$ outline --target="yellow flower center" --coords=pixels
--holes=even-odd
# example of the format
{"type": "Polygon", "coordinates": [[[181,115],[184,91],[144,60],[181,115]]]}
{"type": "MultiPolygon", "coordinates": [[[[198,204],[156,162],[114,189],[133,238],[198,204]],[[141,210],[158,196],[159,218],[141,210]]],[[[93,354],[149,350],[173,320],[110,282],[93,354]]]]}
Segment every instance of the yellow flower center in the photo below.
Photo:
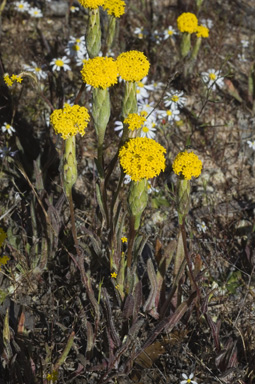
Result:
{"type": "Polygon", "coordinates": [[[73,46],[72,44],[72,50],[76,51],[76,52],[80,50],[80,46],[78,44],[74,44],[73,46]]]}
{"type": "Polygon", "coordinates": [[[23,4],[19,4],[18,7],[19,9],[23,9],[24,7],[24,5],[23,4]]]}
{"type": "Polygon", "coordinates": [[[41,68],[37,67],[35,67],[35,70],[36,72],[40,72],[41,68]]]}
{"type": "Polygon", "coordinates": [[[172,115],[172,111],[171,110],[167,110],[166,112],[168,116],[171,116],[172,115]]]}
{"type": "Polygon", "coordinates": [[[56,65],[59,67],[63,67],[64,65],[64,64],[63,60],[59,59],[58,58],[55,62],[55,66],[56,65]]]}
{"type": "Polygon", "coordinates": [[[143,133],[144,131],[146,134],[149,130],[149,128],[145,126],[142,128],[143,133]]]}
{"type": "Polygon", "coordinates": [[[214,81],[215,79],[216,81],[216,75],[213,73],[209,73],[209,76],[210,80],[214,81]]]}
{"type": "Polygon", "coordinates": [[[9,124],[8,125],[7,123],[6,128],[8,131],[11,127],[11,125],[9,124]]]}
{"type": "Polygon", "coordinates": [[[173,95],[171,99],[173,102],[178,102],[179,101],[179,97],[177,95],[173,95]]]}
{"type": "Polygon", "coordinates": [[[169,36],[172,36],[173,35],[173,31],[172,30],[168,30],[167,32],[169,36]]]}
{"type": "Polygon", "coordinates": [[[143,86],[145,85],[141,82],[137,82],[137,86],[141,88],[145,87],[143,86]]]}

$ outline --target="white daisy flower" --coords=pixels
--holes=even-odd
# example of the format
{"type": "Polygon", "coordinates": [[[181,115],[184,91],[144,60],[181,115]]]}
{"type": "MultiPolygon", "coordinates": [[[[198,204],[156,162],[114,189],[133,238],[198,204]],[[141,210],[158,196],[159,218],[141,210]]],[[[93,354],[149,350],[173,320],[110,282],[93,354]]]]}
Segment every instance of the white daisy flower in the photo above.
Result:
{"type": "Polygon", "coordinates": [[[201,19],[201,25],[207,27],[209,29],[211,29],[213,26],[213,21],[210,19],[201,19]]]}
{"type": "Polygon", "coordinates": [[[192,380],[194,376],[194,374],[192,373],[188,376],[184,373],[183,372],[182,377],[185,379],[181,381],[180,384],[197,384],[197,382],[193,380],[192,380]]]}
{"type": "Polygon", "coordinates": [[[145,35],[144,31],[144,27],[136,27],[134,31],[134,34],[138,35],[139,40],[140,39],[143,39],[145,35]]]}
{"type": "Polygon", "coordinates": [[[165,85],[165,84],[161,82],[156,82],[156,81],[151,84],[153,86],[153,90],[156,91],[158,91],[162,89],[165,85]]]}
{"type": "Polygon", "coordinates": [[[36,18],[40,18],[43,17],[42,11],[38,8],[37,7],[33,7],[28,10],[29,15],[36,18]]]}
{"type": "Polygon", "coordinates": [[[242,39],[241,42],[242,48],[248,48],[249,46],[249,41],[247,40],[242,39]]]}
{"type": "Polygon", "coordinates": [[[162,39],[162,38],[158,30],[154,30],[156,31],[153,31],[152,35],[152,39],[154,40],[157,45],[159,45],[161,43],[162,39]]]}
{"type": "Polygon", "coordinates": [[[247,141],[247,143],[250,149],[251,147],[255,152],[255,140],[253,141],[247,141]]]}
{"type": "Polygon", "coordinates": [[[31,66],[25,64],[23,67],[26,71],[34,73],[39,81],[47,78],[47,72],[43,70],[41,66],[39,66],[33,61],[31,61],[31,66]]]}
{"type": "Polygon", "coordinates": [[[73,6],[70,7],[70,12],[73,13],[78,12],[79,11],[79,7],[73,6]]]}
{"type": "Polygon", "coordinates": [[[150,139],[154,139],[156,134],[154,133],[156,130],[156,124],[154,120],[155,119],[152,119],[148,118],[145,122],[143,126],[140,131],[140,137],[146,137],[150,139]]]}
{"type": "Polygon", "coordinates": [[[159,193],[159,189],[155,188],[152,186],[150,181],[148,181],[148,192],[147,190],[148,194],[150,194],[154,192],[155,193],[159,193]]]}
{"type": "Polygon", "coordinates": [[[65,56],[61,57],[63,58],[59,58],[53,59],[49,64],[53,66],[52,70],[55,71],[60,71],[62,68],[65,72],[67,70],[71,70],[70,66],[68,64],[70,63],[70,59],[65,56]]]}
{"type": "Polygon", "coordinates": [[[138,102],[138,113],[146,118],[150,118],[156,120],[157,114],[157,110],[153,108],[154,103],[153,102],[149,103],[145,100],[141,100],[139,101],[138,102]]]}
{"type": "Polygon", "coordinates": [[[208,228],[207,227],[204,221],[202,221],[200,225],[200,223],[197,224],[197,228],[199,232],[201,232],[205,233],[208,228]]]}
{"type": "Polygon", "coordinates": [[[211,90],[216,90],[216,85],[220,88],[222,88],[224,85],[224,78],[225,77],[221,76],[221,71],[219,70],[210,69],[206,72],[202,72],[201,75],[203,80],[207,85],[207,87],[213,89],[211,90]]]}
{"type": "Polygon", "coordinates": [[[173,36],[173,35],[177,34],[177,33],[172,26],[170,26],[165,30],[163,32],[164,36],[163,38],[164,40],[168,39],[168,38],[173,36]]]}
{"type": "Polygon", "coordinates": [[[12,136],[12,133],[16,132],[14,128],[15,127],[13,127],[9,124],[5,122],[2,126],[1,129],[3,133],[6,132],[11,136],[12,136]]]}
{"type": "Polygon", "coordinates": [[[83,36],[79,38],[75,38],[71,36],[68,42],[68,44],[65,50],[65,53],[69,56],[76,59],[77,58],[82,59],[86,58],[86,54],[88,57],[88,55],[85,43],[85,37],[83,36]]]}
{"type": "Polygon", "coordinates": [[[169,92],[167,92],[165,97],[164,98],[164,104],[166,107],[170,107],[170,109],[174,108],[175,110],[177,106],[181,108],[185,105],[186,99],[187,98],[183,97],[184,92],[182,91],[172,90],[169,92]]]}
{"type": "Polygon", "coordinates": [[[114,125],[115,125],[114,131],[119,134],[117,135],[120,137],[121,137],[123,133],[123,129],[124,127],[122,122],[120,121],[115,121],[114,125]]]}
{"type": "Polygon", "coordinates": [[[166,119],[170,122],[178,121],[180,120],[179,113],[180,115],[180,111],[176,108],[177,109],[172,108],[172,109],[158,111],[158,114],[160,118],[166,119]]]}
{"type": "Polygon", "coordinates": [[[149,96],[148,90],[149,91],[155,90],[154,89],[153,85],[146,85],[146,83],[148,78],[146,75],[142,80],[136,83],[137,85],[137,90],[136,88],[137,96],[137,101],[140,101],[148,98],[149,96]]]}
{"type": "Polygon", "coordinates": [[[15,9],[20,12],[22,13],[27,12],[30,8],[30,7],[29,3],[23,0],[15,2],[14,3],[15,9]]]}
{"type": "Polygon", "coordinates": [[[238,54],[238,60],[242,62],[247,62],[248,60],[246,58],[244,53],[240,54],[238,54]]]}
{"type": "Polygon", "coordinates": [[[132,180],[130,175],[126,174],[123,180],[124,185],[125,184],[129,184],[131,181],[132,180]]]}
{"type": "Polygon", "coordinates": [[[15,150],[17,151],[12,151],[11,147],[7,148],[9,147],[3,147],[3,149],[0,149],[0,158],[4,158],[8,156],[12,157],[16,156],[14,155],[19,151],[15,150]]]}

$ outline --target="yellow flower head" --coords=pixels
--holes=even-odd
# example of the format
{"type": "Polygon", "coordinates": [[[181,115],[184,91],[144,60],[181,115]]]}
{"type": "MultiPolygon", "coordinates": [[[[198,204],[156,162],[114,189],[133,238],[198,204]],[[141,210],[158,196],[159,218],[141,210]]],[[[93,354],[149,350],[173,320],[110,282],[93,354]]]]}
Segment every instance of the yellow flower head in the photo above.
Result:
{"type": "Polygon", "coordinates": [[[9,257],[5,255],[6,256],[1,256],[0,259],[0,269],[1,271],[1,266],[4,265],[8,264],[6,263],[11,259],[9,257]]]}
{"type": "Polygon", "coordinates": [[[201,174],[202,168],[202,161],[192,152],[189,153],[186,151],[182,152],[180,152],[176,157],[173,163],[172,168],[173,166],[173,171],[178,175],[181,173],[184,178],[184,179],[189,180],[193,177],[191,176],[197,177],[201,174]]]}
{"type": "Polygon", "coordinates": [[[7,74],[5,74],[4,77],[4,81],[8,87],[11,87],[15,81],[19,83],[21,83],[23,80],[21,76],[18,76],[13,74],[11,77],[7,74]]]}
{"type": "Polygon", "coordinates": [[[88,84],[95,88],[100,88],[105,89],[117,83],[117,79],[118,75],[117,65],[113,58],[107,57],[94,57],[96,58],[89,59],[85,61],[83,67],[81,71],[83,81],[88,84]]]}
{"type": "Polygon", "coordinates": [[[165,169],[165,162],[164,153],[166,152],[165,148],[155,141],[155,140],[144,137],[138,137],[131,139],[121,148],[119,153],[120,163],[123,168],[125,173],[129,175],[133,181],[138,181],[144,178],[148,179],[152,178],[156,176],[165,169]]]}
{"type": "Polygon", "coordinates": [[[85,129],[90,119],[87,109],[78,105],[70,106],[69,104],[65,104],[63,109],[54,110],[50,117],[50,121],[56,133],[61,134],[63,139],[67,139],[72,136],[76,135],[78,132],[82,137],[85,133],[85,129]]]}
{"type": "Polygon", "coordinates": [[[202,25],[197,27],[197,32],[196,30],[197,34],[196,33],[197,37],[208,38],[209,36],[209,29],[206,27],[202,25]]]}
{"type": "Polygon", "coordinates": [[[180,32],[186,32],[191,34],[196,32],[197,31],[198,23],[197,17],[192,13],[186,12],[188,13],[183,13],[178,17],[177,21],[177,25],[180,32]]]}
{"type": "Polygon", "coordinates": [[[127,243],[127,237],[122,237],[121,239],[122,243],[127,243]]]}
{"type": "Polygon", "coordinates": [[[103,7],[107,12],[110,15],[112,15],[119,18],[121,16],[125,13],[125,2],[122,0],[105,0],[103,6],[103,7]]]}
{"type": "Polygon", "coordinates": [[[111,277],[115,279],[117,278],[117,274],[118,273],[114,272],[112,274],[111,272],[111,277]]]}
{"type": "Polygon", "coordinates": [[[5,232],[1,227],[0,230],[0,246],[1,248],[4,242],[7,237],[6,233],[5,232]]]}
{"type": "Polygon", "coordinates": [[[119,55],[117,59],[117,63],[119,74],[125,81],[135,82],[139,81],[147,75],[149,70],[150,64],[148,60],[145,55],[141,52],[133,50],[131,51],[125,52],[119,55]]]}
{"type": "Polygon", "coordinates": [[[78,0],[81,5],[85,8],[95,9],[104,4],[104,0],[78,0]]]}
{"type": "Polygon", "coordinates": [[[141,128],[146,120],[146,118],[136,113],[132,113],[127,116],[128,117],[124,120],[124,124],[127,124],[129,129],[132,131],[136,130],[137,129],[141,128]]]}

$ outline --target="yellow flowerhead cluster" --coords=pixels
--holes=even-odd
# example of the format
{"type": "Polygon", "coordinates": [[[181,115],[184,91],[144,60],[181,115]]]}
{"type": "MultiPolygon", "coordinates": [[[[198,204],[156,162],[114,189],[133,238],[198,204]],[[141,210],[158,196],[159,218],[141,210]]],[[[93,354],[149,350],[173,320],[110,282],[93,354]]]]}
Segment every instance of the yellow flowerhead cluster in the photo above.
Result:
{"type": "Polygon", "coordinates": [[[197,27],[197,32],[196,30],[197,34],[196,33],[197,37],[208,38],[209,36],[209,29],[206,27],[202,25],[197,27]]]}
{"type": "Polygon", "coordinates": [[[78,0],[81,5],[85,8],[95,9],[104,4],[104,0],[78,0]]]}
{"type": "Polygon", "coordinates": [[[123,80],[129,81],[131,82],[135,82],[139,81],[147,75],[149,70],[150,64],[148,60],[145,55],[141,52],[134,50],[126,52],[119,55],[117,59],[117,65],[119,73],[123,80]]]}
{"type": "Polygon", "coordinates": [[[125,2],[122,0],[105,0],[103,6],[103,7],[107,12],[110,15],[112,15],[118,18],[124,14],[125,12],[125,2]]]}
{"type": "Polygon", "coordinates": [[[197,31],[198,23],[197,17],[192,13],[186,12],[188,13],[183,13],[178,17],[177,21],[177,25],[180,32],[186,32],[190,34],[194,33],[197,31]]]}
{"type": "Polygon", "coordinates": [[[129,129],[132,131],[133,131],[142,127],[142,126],[146,120],[146,118],[136,113],[132,113],[127,116],[128,117],[124,120],[124,124],[127,124],[129,129]]]}
{"type": "Polygon", "coordinates": [[[130,140],[121,148],[119,153],[120,163],[123,168],[124,172],[129,175],[133,181],[139,181],[144,178],[148,179],[152,178],[156,176],[165,169],[165,160],[164,153],[166,152],[165,148],[155,141],[155,140],[144,137],[145,138],[139,137],[130,140]]]}
{"type": "Polygon", "coordinates": [[[184,178],[184,179],[189,180],[193,177],[191,176],[197,177],[201,174],[202,168],[202,161],[192,152],[188,153],[187,151],[183,152],[180,152],[176,157],[173,163],[172,168],[173,166],[173,171],[178,175],[181,173],[184,178]]]}
{"type": "Polygon", "coordinates": [[[63,109],[58,109],[53,112],[50,117],[50,121],[56,133],[61,134],[63,139],[65,140],[72,136],[76,135],[78,132],[82,137],[85,133],[85,129],[90,119],[87,109],[78,105],[70,106],[69,104],[65,104],[63,109]]]}
{"type": "Polygon", "coordinates": [[[19,83],[21,83],[23,80],[21,76],[18,76],[13,74],[11,77],[7,74],[5,74],[4,77],[4,81],[8,87],[11,87],[15,81],[19,83]]]}
{"type": "Polygon", "coordinates": [[[113,58],[107,57],[94,57],[96,58],[89,59],[85,61],[83,67],[81,71],[83,81],[88,84],[95,88],[100,88],[105,89],[117,83],[118,74],[117,65],[113,58]]]}
{"type": "Polygon", "coordinates": [[[0,259],[0,271],[1,269],[2,265],[6,265],[7,263],[10,259],[9,257],[5,255],[6,256],[1,256],[0,259]]]}

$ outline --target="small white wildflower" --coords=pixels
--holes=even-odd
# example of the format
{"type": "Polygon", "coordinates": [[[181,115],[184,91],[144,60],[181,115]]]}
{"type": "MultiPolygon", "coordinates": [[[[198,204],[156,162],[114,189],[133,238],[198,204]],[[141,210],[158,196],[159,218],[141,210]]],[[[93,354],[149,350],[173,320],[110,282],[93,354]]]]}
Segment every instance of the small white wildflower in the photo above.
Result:
{"type": "Polygon", "coordinates": [[[158,91],[162,89],[165,85],[165,84],[161,82],[157,82],[155,80],[152,84],[152,85],[154,89],[154,91],[158,91]]]}
{"type": "Polygon", "coordinates": [[[242,48],[248,48],[249,46],[249,41],[247,40],[242,39],[241,42],[242,48]]]}
{"type": "Polygon", "coordinates": [[[23,0],[15,2],[14,3],[15,9],[19,12],[23,13],[28,11],[30,8],[30,7],[29,3],[23,0]]]}
{"type": "Polygon", "coordinates": [[[136,83],[137,85],[136,91],[137,93],[137,100],[140,101],[148,98],[149,96],[148,91],[153,91],[154,89],[153,85],[146,85],[147,79],[148,79],[146,75],[142,80],[136,83]]]}
{"type": "Polygon", "coordinates": [[[144,27],[136,27],[134,31],[134,34],[138,35],[139,40],[140,39],[143,39],[145,35],[144,31],[144,27]]]}
{"type": "Polygon", "coordinates": [[[246,58],[244,53],[240,53],[242,54],[238,54],[238,60],[242,62],[247,62],[248,60],[246,58]]]}
{"type": "Polygon", "coordinates": [[[205,233],[207,229],[207,227],[204,221],[202,221],[201,224],[197,224],[197,228],[199,232],[201,232],[205,233]]]}
{"type": "Polygon", "coordinates": [[[39,66],[33,61],[31,61],[31,66],[25,64],[23,67],[26,71],[34,73],[39,81],[47,78],[47,72],[43,70],[41,66],[39,66]]]}
{"type": "Polygon", "coordinates": [[[146,118],[151,118],[155,120],[156,120],[157,114],[157,110],[153,107],[154,103],[152,102],[150,103],[146,100],[139,100],[138,103],[138,113],[146,118]]]}
{"type": "Polygon", "coordinates": [[[73,58],[78,59],[76,58],[82,59],[86,58],[87,52],[86,46],[85,43],[85,37],[83,36],[79,37],[81,38],[76,38],[72,36],[71,36],[65,49],[65,53],[69,56],[73,58]]]}
{"type": "Polygon", "coordinates": [[[179,118],[180,111],[176,108],[172,108],[172,109],[158,111],[158,114],[160,118],[166,119],[170,122],[178,121],[180,120],[180,116],[179,118]]]}
{"type": "Polygon", "coordinates": [[[120,137],[122,136],[124,127],[122,122],[120,121],[115,121],[114,125],[115,125],[114,131],[119,134],[117,135],[120,137]]]}
{"type": "Polygon", "coordinates": [[[6,122],[2,125],[1,129],[3,133],[6,132],[11,136],[12,136],[12,133],[16,132],[14,128],[15,127],[13,127],[9,124],[6,122]]]}
{"type": "Polygon", "coordinates": [[[162,38],[159,32],[157,31],[159,30],[155,30],[152,35],[152,41],[153,39],[158,46],[161,42],[162,40],[162,38]]]}
{"type": "Polygon", "coordinates": [[[40,18],[43,17],[42,11],[38,8],[37,7],[33,7],[28,10],[29,15],[36,18],[40,18]]]}
{"type": "Polygon", "coordinates": [[[65,56],[61,58],[59,58],[53,59],[49,64],[53,66],[52,70],[55,71],[59,71],[63,68],[64,71],[69,70],[71,70],[70,66],[68,64],[70,63],[70,59],[65,56]]]}
{"type": "Polygon", "coordinates": [[[169,92],[167,92],[165,97],[164,98],[164,104],[166,107],[170,107],[170,109],[174,108],[175,110],[177,106],[181,108],[185,105],[186,99],[183,95],[185,93],[182,91],[172,90],[169,92]]]}
{"type": "Polygon", "coordinates": [[[247,143],[249,147],[250,148],[252,148],[255,152],[255,140],[251,141],[248,140],[247,143]]]}
{"type": "Polygon", "coordinates": [[[202,72],[201,75],[203,80],[206,84],[208,88],[212,88],[212,90],[216,90],[216,85],[220,87],[218,88],[222,88],[224,85],[224,77],[221,76],[221,71],[219,70],[210,69],[206,72],[202,72]]]}
{"type": "Polygon", "coordinates": [[[184,380],[181,381],[180,384],[197,384],[197,382],[193,380],[192,380],[194,376],[194,374],[192,373],[188,376],[184,373],[183,372],[182,376],[184,380]]]}
{"type": "Polygon", "coordinates": [[[177,34],[177,33],[172,26],[169,26],[166,30],[165,29],[163,33],[164,35],[164,40],[168,39],[168,38],[173,36],[173,35],[177,34]]]}
{"type": "Polygon", "coordinates": [[[209,29],[211,29],[213,26],[213,21],[210,19],[201,19],[201,25],[202,25],[208,28],[209,29]]]}
{"type": "Polygon", "coordinates": [[[130,175],[126,174],[123,180],[124,185],[125,184],[129,184],[131,181],[132,180],[130,175]]]}
{"type": "Polygon", "coordinates": [[[78,12],[79,11],[79,7],[73,6],[70,7],[70,12],[73,13],[78,12]]]}
{"type": "Polygon", "coordinates": [[[146,137],[150,139],[154,139],[155,137],[155,133],[154,133],[156,130],[156,124],[153,118],[147,118],[143,126],[140,131],[140,137],[146,137]]]}
{"type": "Polygon", "coordinates": [[[148,183],[148,194],[155,193],[159,193],[159,189],[156,188],[151,185],[150,180],[148,183]]]}

